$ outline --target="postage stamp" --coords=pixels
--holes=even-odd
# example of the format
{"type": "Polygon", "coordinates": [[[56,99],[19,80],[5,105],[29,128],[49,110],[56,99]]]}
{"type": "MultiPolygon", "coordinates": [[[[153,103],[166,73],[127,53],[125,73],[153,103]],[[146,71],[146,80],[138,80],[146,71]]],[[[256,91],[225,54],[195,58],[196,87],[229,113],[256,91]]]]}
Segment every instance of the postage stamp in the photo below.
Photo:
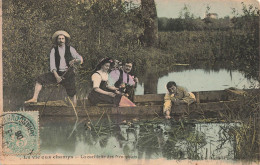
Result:
{"type": "Polygon", "coordinates": [[[3,129],[2,130],[3,142],[2,147],[3,145],[3,154],[6,155],[34,155],[39,153],[39,112],[37,111],[29,111],[25,112],[4,112],[2,116],[3,121],[2,125],[3,129]]]}

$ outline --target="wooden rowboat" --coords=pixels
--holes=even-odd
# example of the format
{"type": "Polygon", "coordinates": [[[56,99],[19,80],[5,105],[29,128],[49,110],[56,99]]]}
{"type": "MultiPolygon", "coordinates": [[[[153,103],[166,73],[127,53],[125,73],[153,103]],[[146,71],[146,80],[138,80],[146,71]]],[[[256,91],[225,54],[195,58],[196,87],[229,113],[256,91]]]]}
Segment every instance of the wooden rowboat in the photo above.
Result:
{"type": "MultiPolygon", "coordinates": [[[[230,89],[226,90],[212,91],[207,91],[193,92],[197,98],[196,102],[190,105],[174,105],[171,110],[176,114],[182,114],[184,113],[189,114],[194,112],[202,114],[206,112],[216,112],[228,110],[233,109],[240,109],[242,105],[240,103],[240,99],[244,97],[245,94],[251,93],[259,89],[241,90],[235,90],[230,89]]],[[[77,107],[75,108],[78,116],[98,116],[102,115],[106,113],[110,115],[126,115],[131,116],[154,115],[162,115],[163,103],[164,94],[147,94],[145,95],[137,95],[134,97],[134,101],[137,106],[135,107],[115,107],[111,105],[105,104],[101,104],[94,106],[89,105],[88,100],[80,100],[77,107]]],[[[75,112],[72,106],[68,106],[64,101],[58,100],[60,101],[48,101],[46,105],[45,102],[40,102],[33,104],[25,105],[24,108],[27,111],[36,111],[38,110],[41,115],[50,116],[75,116],[75,112]]]]}

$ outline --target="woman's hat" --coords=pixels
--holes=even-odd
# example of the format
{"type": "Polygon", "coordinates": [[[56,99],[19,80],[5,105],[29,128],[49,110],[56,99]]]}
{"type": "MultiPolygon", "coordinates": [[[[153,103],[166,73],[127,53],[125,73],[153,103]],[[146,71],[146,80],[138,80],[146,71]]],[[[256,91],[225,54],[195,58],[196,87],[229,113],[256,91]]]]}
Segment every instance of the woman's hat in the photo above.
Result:
{"type": "Polygon", "coordinates": [[[55,44],[57,36],[62,35],[66,36],[65,37],[70,39],[70,36],[66,31],[60,30],[58,31],[57,31],[53,34],[52,39],[52,40],[55,44]]]}
{"type": "Polygon", "coordinates": [[[101,59],[96,67],[95,71],[96,70],[97,70],[101,69],[101,65],[102,66],[107,63],[111,63],[109,64],[113,63],[113,60],[111,58],[107,57],[102,59],[101,59]]]}

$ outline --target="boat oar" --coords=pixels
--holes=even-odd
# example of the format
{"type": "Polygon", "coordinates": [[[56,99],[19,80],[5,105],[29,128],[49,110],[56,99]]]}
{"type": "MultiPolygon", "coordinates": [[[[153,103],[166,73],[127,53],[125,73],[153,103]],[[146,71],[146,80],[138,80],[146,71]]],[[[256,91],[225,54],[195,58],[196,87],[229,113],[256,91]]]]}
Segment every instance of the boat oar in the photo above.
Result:
{"type": "Polygon", "coordinates": [[[75,113],[76,117],[76,121],[78,121],[78,116],[74,105],[70,98],[68,96],[69,101],[71,104],[75,113]]]}
{"type": "Polygon", "coordinates": [[[78,120],[76,120],[75,124],[74,124],[72,132],[70,134],[67,139],[69,139],[77,127],[77,124],[78,120]]]}
{"type": "Polygon", "coordinates": [[[96,126],[100,121],[106,111],[104,110],[101,116],[98,121],[95,125],[96,126]]]}
{"type": "Polygon", "coordinates": [[[93,124],[91,119],[85,106],[84,109],[88,117],[90,123],[94,129],[95,133],[99,136],[97,133],[97,132],[94,125],[93,124]]]}
{"type": "Polygon", "coordinates": [[[69,139],[72,135],[75,130],[76,130],[78,125],[82,123],[82,121],[85,121],[85,119],[82,120],[78,122],[78,120],[76,120],[75,125],[74,123],[73,129],[69,136],[66,138],[69,139]]]}

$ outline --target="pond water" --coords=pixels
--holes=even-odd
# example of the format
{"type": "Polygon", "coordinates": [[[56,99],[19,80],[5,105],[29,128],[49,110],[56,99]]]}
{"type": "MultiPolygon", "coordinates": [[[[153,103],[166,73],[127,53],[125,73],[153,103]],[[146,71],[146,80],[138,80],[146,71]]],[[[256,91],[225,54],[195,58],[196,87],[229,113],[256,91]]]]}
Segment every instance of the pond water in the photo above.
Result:
{"type": "Polygon", "coordinates": [[[234,160],[236,150],[234,137],[228,133],[239,127],[240,123],[197,123],[165,120],[161,119],[130,119],[118,118],[114,119],[110,117],[108,121],[105,116],[102,120],[91,119],[91,123],[86,119],[82,119],[75,125],[77,125],[75,130],[74,126],[73,118],[55,118],[47,117],[41,119],[40,140],[41,154],[54,154],[59,153],[68,156],[79,156],[88,154],[98,156],[122,156],[129,157],[133,159],[155,159],[159,158],[174,159],[197,159],[202,160],[209,159],[234,160]]]}
{"type": "MultiPolygon", "coordinates": [[[[232,71],[225,69],[216,70],[194,69],[188,69],[186,70],[169,72],[168,74],[161,77],[154,79],[150,77],[145,78],[147,79],[151,78],[149,87],[143,83],[139,84],[136,90],[136,95],[141,95],[145,93],[159,93],[159,94],[167,92],[166,86],[167,82],[171,81],[175,81],[177,85],[183,86],[189,91],[202,91],[219,90],[223,90],[228,88],[233,87],[241,89],[247,89],[251,87],[257,86],[258,82],[252,79],[245,78],[244,74],[236,70],[232,71]]],[[[150,80],[145,80],[148,81],[150,80]]]]}

